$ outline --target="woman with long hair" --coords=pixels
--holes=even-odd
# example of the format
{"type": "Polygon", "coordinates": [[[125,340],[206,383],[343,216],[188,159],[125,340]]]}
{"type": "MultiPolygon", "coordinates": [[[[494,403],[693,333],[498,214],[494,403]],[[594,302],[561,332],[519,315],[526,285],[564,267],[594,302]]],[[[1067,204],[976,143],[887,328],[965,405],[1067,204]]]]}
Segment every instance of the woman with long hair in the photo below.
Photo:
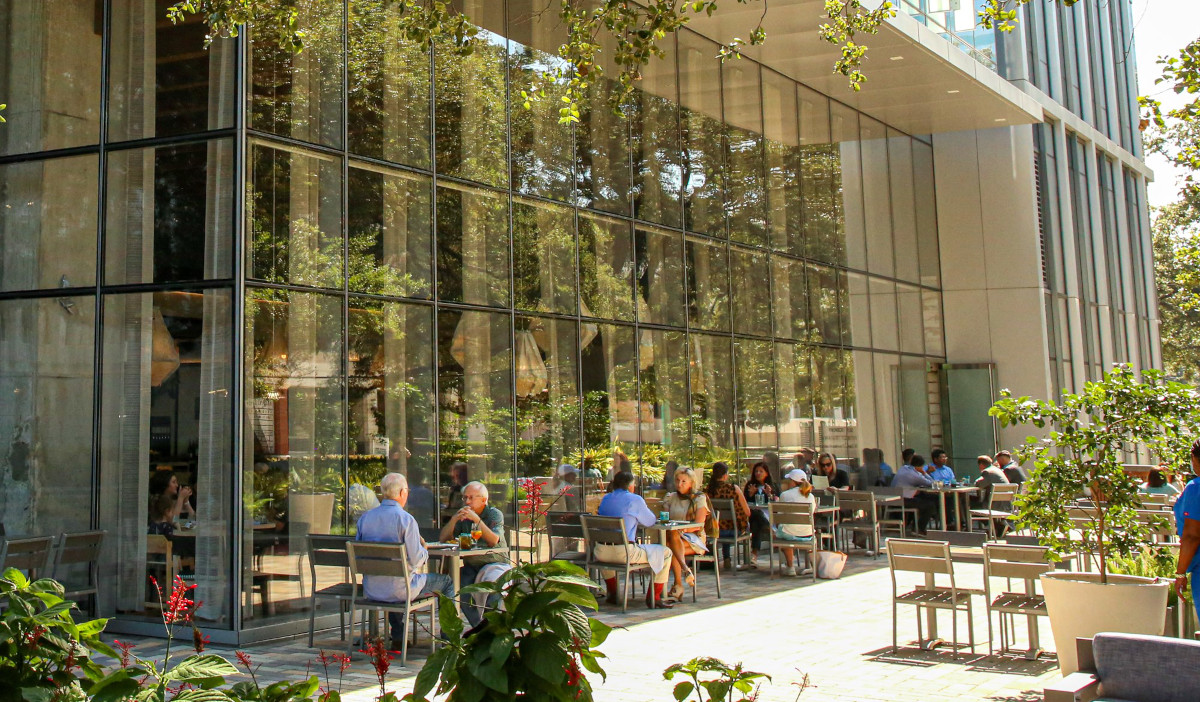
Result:
{"type": "MultiPolygon", "coordinates": [[[[749,563],[742,565],[742,569],[757,569],[757,562],[761,542],[768,540],[770,525],[765,504],[778,499],[779,491],[772,479],[766,462],[759,461],[752,467],[750,477],[743,489],[744,498],[747,503],[754,505],[750,510],[748,524],[752,534],[751,547],[751,558],[749,563]]],[[[785,472],[792,470],[791,464],[786,464],[785,472]]]]}
{"type": "Polygon", "coordinates": [[[672,520],[685,521],[696,525],[685,529],[667,531],[667,544],[673,555],[671,567],[675,583],[668,595],[677,601],[682,600],[684,592],[683,583],[694,587],[695,577],[685,560],[688,555],[707,553],[707,548],[704,524],[711,510],[706,495],[699,488],[696,473],[691,467],[681,466],[674,473],[675,492],[668,494],[663,501],[663,509],[668,511],[672,520]]]}
{"type": "Polygon", "coordinates": [[[722,567],[731,568],[730,550],[733,540],[740,534],[745,533],[748,527],[750,509],[741,491],[729,480],[729,468],[726,463],[718,461],[711,468],[708,482],[705,488],[705,493],[709,500],[731,500],[733,504],[733,514],[719,514],[718,525],[718,534],[722,542],[722,567]]]}

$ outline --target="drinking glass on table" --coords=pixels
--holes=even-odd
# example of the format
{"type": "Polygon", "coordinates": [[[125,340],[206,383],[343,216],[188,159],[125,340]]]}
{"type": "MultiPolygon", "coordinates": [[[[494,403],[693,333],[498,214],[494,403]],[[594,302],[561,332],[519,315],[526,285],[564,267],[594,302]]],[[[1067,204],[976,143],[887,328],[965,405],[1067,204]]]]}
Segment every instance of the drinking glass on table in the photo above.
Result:
{"type": "Polygon", "coordinates": [[[478,544],[482,537],[482,531],[479,527],[474,527],[470,533],[471,538],[474,543],[478,544]]]}

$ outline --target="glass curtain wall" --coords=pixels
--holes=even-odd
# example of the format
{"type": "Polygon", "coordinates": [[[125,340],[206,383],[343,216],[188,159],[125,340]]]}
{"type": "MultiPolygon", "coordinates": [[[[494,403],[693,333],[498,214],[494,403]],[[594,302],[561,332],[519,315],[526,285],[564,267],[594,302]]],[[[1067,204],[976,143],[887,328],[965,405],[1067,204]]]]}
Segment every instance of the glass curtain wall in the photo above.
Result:
{"type": "MultiPolygon", "coordinates": [[[[307,0],[296,5],[306,50],[295,55],[270,23],[205,50],[202,24],[162,22],[162,3],[69,1],[52,18],[38,3],[16,3],[13,22],[0,28],[9,124],[0,133],[0,330],[0,427],[14,447],[0,453],[0,516],[8,534],[50,533],[100,524],[111,530],[104,612],[155,617],[145,575],[177,572],[199,586],[205,627],[292,630],[306,625],[310,575],[301,556],[309,533],[351,533],[389,470],[409,476],[412,511],[426,530],[437,529],[465,480],[481,480],[510,523],[517,523],[518,477],[554,482],[559,464],[578,465],[592,509],[614,469],[631,469],[653,490],[672,462],[704,468],[721,459],[741,473],[766,451],[793,454],[803,445],[830,451],[853,468],[864,447],[879,447],[893,464],[914,411],[901,394],[901,372],[942,358],[941,317],[931,147],[749,60],[721,63],[714,43],[686,30],[668,40],[624,104],[612,105],[612,75],[592,80],[577,125],[559,125],[555,96],[527,107],[517,98],[535,70],[554,65],[563,29],[523,0],[459,2],[479,24],[479,42],[471,54],[447,44],[416,50],[396,30],[398,6],[378,0],[307,0]],[[101,481],[100,495],[69,510],[45,496],[53,468],[57,494],[101,481]],[[100,65],[106,59],[109,84],[101,105],[100,65]],[[245,70],[244,94],[234,94],[239,64],[245,70]]],[[[341,573],[318,571],[318,588],[341,573]]]]}

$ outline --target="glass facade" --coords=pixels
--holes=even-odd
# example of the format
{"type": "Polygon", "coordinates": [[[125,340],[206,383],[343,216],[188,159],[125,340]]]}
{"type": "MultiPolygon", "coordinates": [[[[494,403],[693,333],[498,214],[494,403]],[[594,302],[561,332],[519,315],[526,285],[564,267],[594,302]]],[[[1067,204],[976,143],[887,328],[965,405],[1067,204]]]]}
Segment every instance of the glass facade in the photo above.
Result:
{"type": "Polygon", "coordinates": [[[191,492],[192,513],[168,540],[177,566],[200,587],[201,623],[215,630],[288,632],[307,626],[308,569],[300,560],[306,534],[351,532],[385,471],[404,472],[414,489],[409,508],[433,530],[461,475],[489,484],[493,500],[515,522],[516,477],[550,476],[561,461],[583,466],[593,495],[613,465],[626,462],[653,487],[669,461],[704,466],[817,445],[854,464],[865,447],[880,447],[891,461],[905,442],[929,435],[928,407],[911,388],[924,387],[926,364],[944,360],[932,148],[749,60],[721,64],[715,44],[686,30],[670,40],[616,116],[608,102],[612,83],[595,81],[578,125],[560,125],[553,100],[526,109],[513,95],[553,56],[563,31],[520,0],[464,3],[481,26],[479,47],[467,56],[446,45],[418,52],[390,33],[396,7],[377,0],[305,2],[297,19],[309,38],[301,55],[289,52],[269,24],[205,51],[201,24],[170,25],[139,4],[70,1],[53,22],[31,2],[4,31],[43,37],[29,74],[4,73],[14,109],[0,139],[0,223],[0,436],[0,518],[10,536],[99,526],[110,531],[103,609],[127,622],[149,615],[144,574],[164,568],[157,532],[164,476],[191,492]]]}

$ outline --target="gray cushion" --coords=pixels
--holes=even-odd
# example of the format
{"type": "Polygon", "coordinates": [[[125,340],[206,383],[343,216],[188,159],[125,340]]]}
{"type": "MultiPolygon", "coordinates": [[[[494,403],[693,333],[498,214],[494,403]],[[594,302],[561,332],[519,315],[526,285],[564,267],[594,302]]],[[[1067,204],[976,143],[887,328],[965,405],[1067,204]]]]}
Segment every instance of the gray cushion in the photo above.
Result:
{"type": "Polygon", "coordinates": [[[1099,633],[1093,639],[1093,650],[1098,676],[1101,682],[1100,694],[1106,698],[1120,698],[1141,702],[1195,702],[1200,696],[1200,642],[1146,635],[1099,633]]]}

